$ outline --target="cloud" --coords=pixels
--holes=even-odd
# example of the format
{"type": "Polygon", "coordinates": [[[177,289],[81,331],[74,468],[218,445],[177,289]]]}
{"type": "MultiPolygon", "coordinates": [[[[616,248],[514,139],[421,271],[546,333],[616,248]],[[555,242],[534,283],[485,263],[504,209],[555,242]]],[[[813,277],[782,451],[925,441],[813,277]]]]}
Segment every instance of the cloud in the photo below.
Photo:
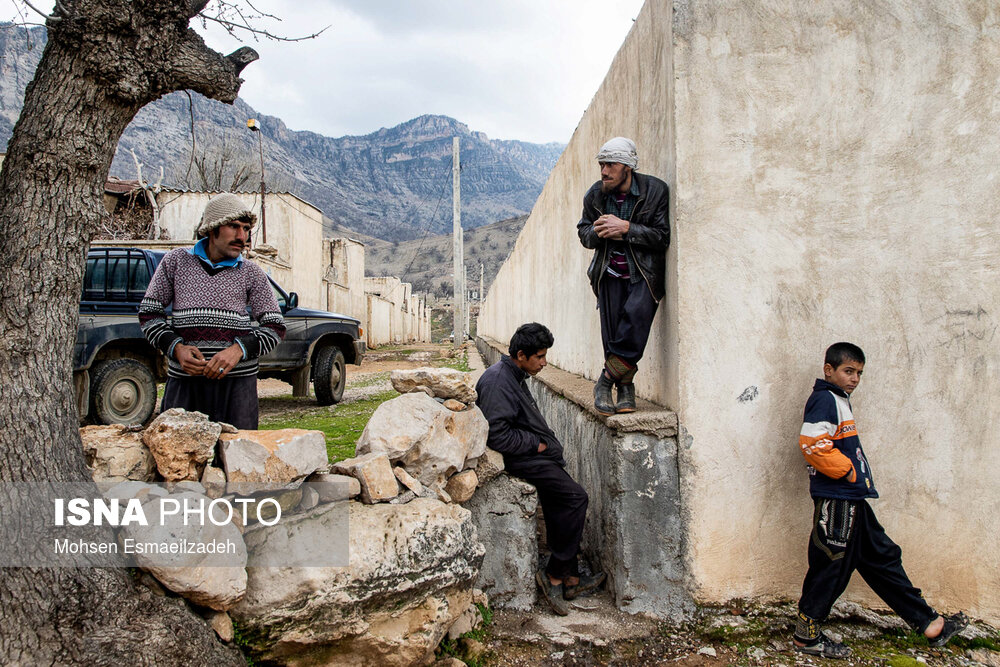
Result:
{"type": "MultiPolygon", "coordinates": [[[[244,70],[243,99],[261,112],[282,118],[292,129],[306,129],[330,136],[365,134],[429,112],[449,115],[494,138],[517,139],[537,142],[568,141],[641,7],[641,0],[494,0],[486,3],[467,0],[272,0],[265,9],[283,20],[265,22],[266,29],[290,36],[307,35],[327,25],[332,26],[318,38],[303,42],[248,42],[261,53],[261,59],[244,70]]],[[[239,45],[215,28],[206,33],[210,45],[228,52],[239,45]]]]}

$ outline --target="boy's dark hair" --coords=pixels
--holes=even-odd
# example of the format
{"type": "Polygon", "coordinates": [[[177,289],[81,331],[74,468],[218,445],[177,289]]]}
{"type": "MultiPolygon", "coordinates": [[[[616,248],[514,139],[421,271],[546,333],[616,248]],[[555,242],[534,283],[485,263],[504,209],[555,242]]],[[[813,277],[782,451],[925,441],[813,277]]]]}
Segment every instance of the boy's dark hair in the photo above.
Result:
{"type": "Polygon", "coordinates": [[[511,338],[509,345],[509,354],[512,359],[516,359],[518,351],[523,351],[526,357],[530,357],[542,349],[546,349],[552,346],[554,338],[549,329],[543,325],[536,322],[532,322],[520,326],[511,338]]]}
{"type": "Polygon", "coordinates": [[[849,361],[865,364],[865,356],[861,348],[851,343],[845,342],[839,342],[832,345],[826,350],[825,357],[825,364],[830,364],[835,371],[840,365],[849,361]]]}

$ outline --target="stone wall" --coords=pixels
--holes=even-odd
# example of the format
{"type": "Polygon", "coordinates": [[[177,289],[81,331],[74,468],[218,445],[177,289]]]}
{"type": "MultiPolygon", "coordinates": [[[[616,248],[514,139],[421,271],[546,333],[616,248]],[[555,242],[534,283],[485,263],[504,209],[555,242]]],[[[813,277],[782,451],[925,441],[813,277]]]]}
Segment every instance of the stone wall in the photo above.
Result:
{"type": "MultiPolygon", "coordinates": [[[[996,5],[978,0],[918,0],[739,3],[648,0],[545,188],[483,307],[479,331],[503,341],[524,321],[540,320],[554,331],[556,342],[548,358],[559,367],[594,378],[600,366],[598,317],[584,273],[591,254],[578,245],[575,230],[582,194],[598,175],[594,156],[604,139],[620,134],[633,137],[639,146],[640,170],[667,179],[675,196],[667,288],[637,380],[639,395],[676,408],[680,421],[680,487],[688,538],[687,561],[696,598],[709,602],[755,595],[796,597],[802,580],[811,508],[797,437],[805,398],[821,369],[823,349],[837,340],[852,340],[868,352],[867,374],[852,401],[882,499],[873,504],[888,532],[902,547],[907,571],[933,604],[995,621],[1000,619],[1000,551],[987,536],[1000,532],[1000,514],[990,499],[1000,497],[1000,481],[983,470],[992,434],[1000,428],[1000,367],[994,345],[1000,301],[995,277],[1000,250],[991,240],[1000,211],[996,190],[1000,72],[1000,16],[996,5]]],[[[846,597],[872,603],[877,598],[858,581],[846,597]]]]}

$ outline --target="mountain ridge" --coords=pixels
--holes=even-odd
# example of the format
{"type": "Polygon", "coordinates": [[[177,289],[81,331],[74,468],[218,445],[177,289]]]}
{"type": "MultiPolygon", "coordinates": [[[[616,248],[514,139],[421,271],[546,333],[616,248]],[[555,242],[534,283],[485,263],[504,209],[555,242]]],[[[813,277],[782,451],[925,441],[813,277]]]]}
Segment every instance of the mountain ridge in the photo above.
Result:
{"type": "MultiPolygon", "coordinates": [[[[198,189],[258,190],[260,179],[258,137],[246,128],[246,119],[257,118],[263,128],[264,178],[270,191],[287,190],[318,207],[329,222],[329,230],[342,229],[393,241],[444,233],[451,229],[452,137],[461,137],[462,227],[469,229],[527,214],[565,145],[493,139],[448,116],[427,114],[365,134],[331,138],[309,130],[292,130],[279,118],[259,113],[239,97],[233,105],[225,105],[194,93],[174,92],[141,109],[120,140],[110,173],[124,179],[136,178],[135,156],[143,165],[143,178],[156,183],[162,168],[165,184],[198,189]],[[235,189],[225,169],[238,169],[244,170],[244,181],[235,189]],[[218,179],[198,179],[202,171],[218,179]]],[[[23,100],[24,87],[38,63],[45,40],[44,28],[25,29],[7,24],[0,34],[0,145],[8,142],[23,100]]]]}

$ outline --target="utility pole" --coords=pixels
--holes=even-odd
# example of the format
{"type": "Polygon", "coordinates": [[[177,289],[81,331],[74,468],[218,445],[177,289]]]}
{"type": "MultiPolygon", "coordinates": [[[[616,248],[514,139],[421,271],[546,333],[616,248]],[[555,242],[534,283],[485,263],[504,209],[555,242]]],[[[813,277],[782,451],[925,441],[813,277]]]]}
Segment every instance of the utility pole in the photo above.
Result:
{"type": "Polygon", "coordinates": [[[470,302],[468,292],[468,282],[467,269],[463,264],[463,327],[464,331],[463,336],[463,341],[467,338],[471,330],[470,325],[470,302]]]}
{"type": "Polygon", "coordinates": [[[464,281],[464,266],[463,237],[461,223],[460,185],[460,142],[459,137],[453,137],[453,144],[453,347],[457,347],[464,342],[464,311],[463,306],[465,298],[464,281]]]}
{"type": "Polygon", "coordinates": [[[266,188],[265,183],[264,166],[262,142],[262,131],[260,123],[255,119],[249,119],[246,126],[252,131],[256,133],[258,137],[261,175],[260,188],[261,212],[261,230],[262,236],[261,243],[266,244],[266,228],[265,197],[266,188]]]}
{"type": "Polygon", "coordinates": [[[480,273],[479,296],[478,300],[481,304],[484,299],[484,265],[482,262],[480,265],[480,273]]]}

